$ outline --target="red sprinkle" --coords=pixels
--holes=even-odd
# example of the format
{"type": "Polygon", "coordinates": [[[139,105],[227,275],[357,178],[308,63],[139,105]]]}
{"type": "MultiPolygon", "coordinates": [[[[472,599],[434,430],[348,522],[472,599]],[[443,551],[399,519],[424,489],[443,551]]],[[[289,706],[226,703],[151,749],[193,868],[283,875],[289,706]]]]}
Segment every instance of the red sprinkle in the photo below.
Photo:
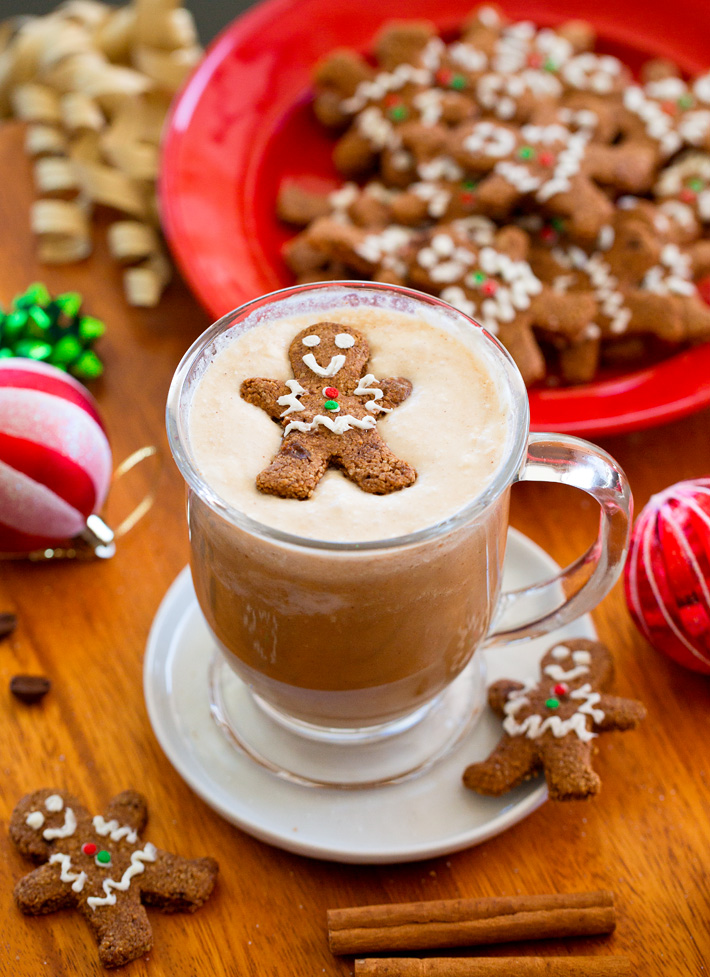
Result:
{"type": "Polygon", "coordinates": [[[339,390],[334,387],[325,387],[324,392],[325,396],[330,399],[336,399],[339,395],[339,390]]]}
{"type": "Polygon", "coordinates": [[[460,200],[462,204],[467,205],[472,205],[475,201],[475,194],[469,191],[462,191],[460,194],[460,200]]]}
{"type": "Polygon", "coordinates": [[[559,696],[563,696],[568,694],[569,690],[569,687],[566,683],[562,682],[555,685],[553,689],[554,693],[559,696]]]}
{"type": "Polygon", "coordinates": [[[536,52],[532,52],[528,58],[528,63],[530,67],[535,68],[540,68],[543,64],[544,59],[541,53],[536,52]]]}
{"type": "Polygon", "coordinates": [[[539,154],[538,159],[539,163],[544,166],[549,167],[553,166],[556,161],[556,155],[549,151],[544,151],[539,154]]]}
{"type": "Polygon", "coordinates": [[[92,856],[96,854],[98,850],[98,846],[96,844],[89,842],[82,845],[82,851],[85,855],[92,856]]]}
{"type": "Polygon", "coordinates": [[[679,194],[679,199],[683,202],[687,203],[691,203],[695,202],[696,198],[696,193],[691,189],[686,187],[681,190],[679,194]]]}
{"type": "Polygon", "coordinates": [[[675,115],[677,112],[677,106],[675,102],[671,101],[664,101],[660,103],[661,109],[667,114],[671,115],[675,115]]]}
{"type": "Polygon", "coordinates": [[[453,77],[453,70],[443,68],[436,72],[436,79],[439,84],[445,86],[449,85],[453,77]]]}
{"type": "Polygon", "coordinates": [[[483,283],[481,290],[483,294],[489,296],[493,296],[496,292],[498,288],[498,284],[494,279],[489,279],[483,283]]]}
{"type": "Polygon", "coordinates": [[[558,235],[555,229],[550,226],[545,226],[540,230],[539,235],[541,240],[546,243],[555,243],[558,239],[558,235]]]}

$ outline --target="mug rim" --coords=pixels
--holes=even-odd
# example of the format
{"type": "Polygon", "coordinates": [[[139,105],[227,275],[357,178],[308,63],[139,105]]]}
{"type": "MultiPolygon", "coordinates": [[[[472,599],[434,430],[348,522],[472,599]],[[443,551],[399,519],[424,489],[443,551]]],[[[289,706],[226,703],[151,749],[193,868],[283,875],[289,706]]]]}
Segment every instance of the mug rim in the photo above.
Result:
{"type": "Polygon", "coordinates": [[[337,280],[290,286],[257,297],[228,312],[206,329],[191,345],[182,357],[171,382],[166,405],[166,425],[169,444],[175,463],[190,489],[213,511],[240,530],[288,546],[326,552],[367,552],[400,548],[440,538],[472,521],[495,501],[515,480],[525,458],[529,431],[530,413],[527,393],[520,371],[509,353],[499,340],[472,318],[440,298],[402,286],[368,281],[337,280]],[[504,369],[511,397],[515,427],[510,449],[492,481],[471,500],[451,515],[431,525],[400,536],[361,541],[334,541],[302,536],[270,526],[245,514],[218,495],[201,476],[191,452],[183,410],[193,369],[204,352],[216,338],[260,307],[306,292],[345,288],[358,292],[395,293],[441,310],[479,331],[504,369]]]}

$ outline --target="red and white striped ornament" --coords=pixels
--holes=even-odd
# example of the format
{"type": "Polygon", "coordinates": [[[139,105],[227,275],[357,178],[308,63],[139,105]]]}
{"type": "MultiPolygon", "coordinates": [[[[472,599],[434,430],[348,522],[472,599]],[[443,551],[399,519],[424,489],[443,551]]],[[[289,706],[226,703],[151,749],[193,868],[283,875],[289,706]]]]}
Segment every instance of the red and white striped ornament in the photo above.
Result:
{"type": "Polygon", "coordinates": [[[710,477],[676,483],[653,497],[642,511],[633,531],[630,552],[625,571],[625,589],[627,602],[636,625],[654,647],[685,667],[710,675],[710,477]]]}
{"type": "Polygon", "coordinates": [[[27,552],[62,542],[81,533],[89,516],[101,509],[107,495],[112,469],[112,455],[96,403],[83,385],[67,374],[51,366],[28,359],[10,358],[0,361],[0,551],[8,553],[27,552]]]}

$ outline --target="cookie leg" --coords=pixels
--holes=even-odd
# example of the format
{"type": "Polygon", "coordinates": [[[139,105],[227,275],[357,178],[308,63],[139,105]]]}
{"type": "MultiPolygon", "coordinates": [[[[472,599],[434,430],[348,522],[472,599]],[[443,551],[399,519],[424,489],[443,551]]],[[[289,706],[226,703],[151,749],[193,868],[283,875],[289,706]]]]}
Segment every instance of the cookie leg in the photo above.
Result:
{"type": "Polygon", "coordinates": [[[478,793],[491,796],[498,796],[512,789],[534,774],[539,765],[535,742],[524,737],[511,737],[504,735],[493,753],[484,761],[470,765],[464,772],[463,782],[466,787],[478,793]]]}
{"type": "Polygon", "coordinates": [[[545,741],[541,749],[541,758],[548,786],[550,799],[557,800],[585,799],[598,793],[601,785],[600,779],[591,767],[592,744],[581,740],[575,735],[568,735],[562,738],[545,741]]]}
{"type": "Polygon", "coordinates": [[[338,458],[347,476],[364,491],[373,494],[385,494],[410,486],[416,481],[417,473],[409,464],[396,456],[381,439],[377,432],[360,437],[344,439],[338,458]]]}
{"type": "Polygon", "coordinates": [[[262,492],[286,498],[305,499],[310,497],[326,470],[328,463],[328,454],[318,446],[314,439],[303,438],[295,434],[291,434],[283,440],[279,451],[269,466],[257,475],[256,482],[257,488],[262,492]]]}
{"type": "Polygon", "coordinates": [[[146,911],[138,899],[123,893],[116,893],[117,901],[115,905],[101,906],[93,910],[85,904],[81,910],[96,935],[101,963],[107,968],[120,967],[148,952],[152,947],[152,932],[146,911]]]}
{"type": "Polygon", "coordinates": [[[141,883],[142,899],[145,904],[159,909],[164,912],[195,911],[208,899],[214,887],[218,871],[218,864],[213,858],[188,859],[163,851],[159,851],[156,862],[147,866],[141,883]]]}

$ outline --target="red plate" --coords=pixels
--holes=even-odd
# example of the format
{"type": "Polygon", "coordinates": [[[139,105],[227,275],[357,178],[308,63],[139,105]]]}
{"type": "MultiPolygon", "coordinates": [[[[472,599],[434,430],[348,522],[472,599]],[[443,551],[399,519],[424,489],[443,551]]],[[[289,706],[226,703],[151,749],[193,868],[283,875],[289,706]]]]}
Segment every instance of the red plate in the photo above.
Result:
{"type": "MultiPolygon", "coordinates": [[[[282,178],[314,174],[321,182],[338,180],[330,159],[332,144],[314,120],[308,106],[310,70],[318,58],[339,45],[367,50],[376,31],[386,19],[428,17],[444,30],[456,26],[474,5],[457,0],[345,0],[269,0],[240,17],[218,37],[176,101],[164,141],[160,192],[163,221],[169,242],[186,278],[215,319],[249,299],[291,283],[289,273],[280,258],[280,246],[290,234],[275,218],[275,197],[282,178]]],[[[530,392],[532,429],[591,434],[622,432],[682,416],[710,403],[710,343],[646,369],[582,386],[530,392]]],[[[592,20],[604,42],[599,47],[618,55],[634,69],[651,55],[671,58],[692,74],[710,67],[710,17],[706,0],[684,0],[680,5],[661,0],[551,0],[510,0],[504,7],[508,15],[550,25],[575,16],[592,20]]]]}

